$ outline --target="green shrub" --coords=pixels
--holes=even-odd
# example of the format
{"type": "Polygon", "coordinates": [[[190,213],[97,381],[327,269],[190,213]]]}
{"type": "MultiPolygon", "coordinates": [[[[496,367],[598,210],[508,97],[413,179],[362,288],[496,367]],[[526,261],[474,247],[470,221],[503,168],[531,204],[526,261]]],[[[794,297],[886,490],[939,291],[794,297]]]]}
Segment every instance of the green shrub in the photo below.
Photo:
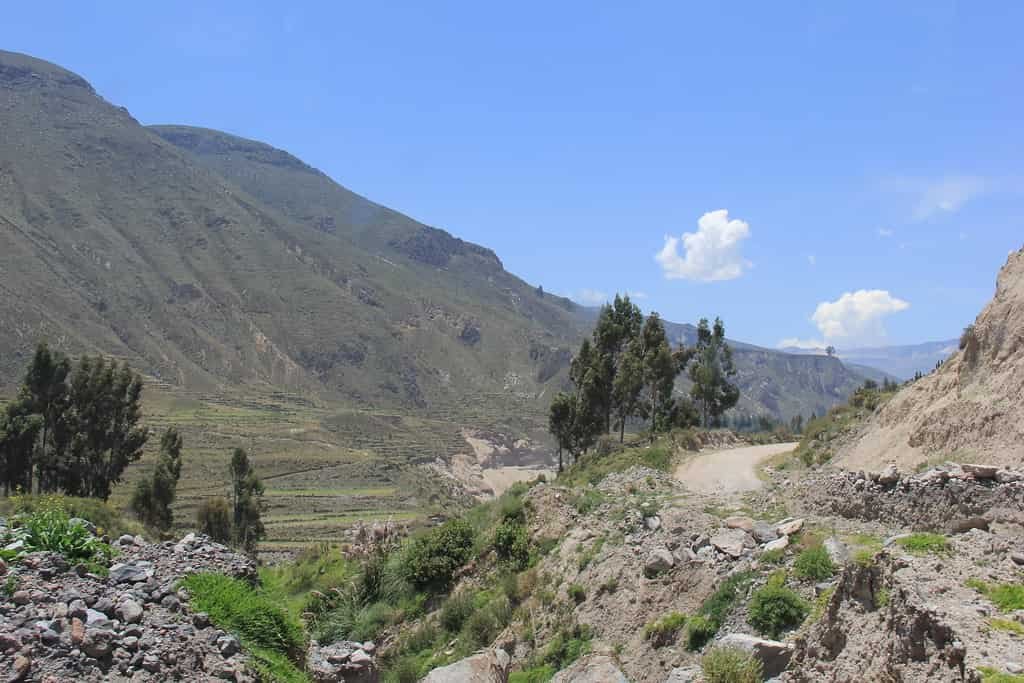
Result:
{"type": "Polygon", "coordinates": [[[1024,626],[1015,621],[997,618],[993,618],[989,620],[990,626],[994,629],[1004,631],[1019,636],[1024,636],[1024,626]]]}
{"type": "Polygon", "coordinates": [[[471,648],[475,649],[489,645],[499,631],[499,624],[493,613],[489,610],[475,610],[466,620],[462,630],[462,636],[464,640],[471,648]]]}
{"type": "Polygon", "coordinates": [[[204,499],[198,507],[196,515],[197,526],[200,532],[209,536],[215,541],[227,544],[232,540],[232,526],[230,505],[224,496],[218,496],[204,499]]]}
{"type": "Polygon", "coordinates": [[[823,581],[835,575],[836,569],[824,545],[816,545],[803,550],[797,557],[793,566],[795,575],[803,579],[817,581],[823,581]]]}
{"type": "Polygon", "coordinates": [[[768,564],[781,564],[785,558],[785,549],[774,549],[762,552],[758,559],[761,562],[768,564]]]}
{"type": "Polygon", "coordinates": [[[807,603],[798,594],[784,586],[785,575],[780,572],[770,577],[765,586],[753,592],[749,606],[749,622],[762,633],[776,639],[786,630],[798,626],[805,618],[809,610],[807,603]]]}
{"type": "Polygon", "coordinates": [[[542,663],[550,665],[556,670],[560,670],[570,665],[581,656],[589,652],[592,635],[589,627],[585,625],[577,625],[570,629],[562,629],[551,638],[543,653],[542,663]]]}
{"type": "Polygon", "coordinates": [[[253,666],[260,680],[276,683],[310,683],[310,678],[285,655],[275,651],[262,648],[253,648],[251,652],[253,659],[253,666]]]}
{"type": "Polygon", "coordinates": [[[192,609],[208,613],[213,623],[219,627],[237,634],[248,648],[261,648],[282,654],[296,660],[304,655],[305,637],[300,623],[283,609],[244,581],[213,573],[202,573],[186,577],[180,584],[190,592],[192,609]]]}
{"type": "Polygon", "coordinates": [[[903,538],[897,539],[896,543],[903,547],[911,553],[920,555],[929,554],[939,554],[948,552],[949,548],[949,543],[945,536],[939,534],[924,532],[915,533],[903,538]]]}
{"type": "Polygon", "coordinates": [[[544,664],[539,666],[517,672],[513,672],[509,674],[508,683],[545,683],[555,676],[556,670],[548,664],[544,664]]]}
{"type": "Polygon", "coordinates": [[[604,503],[604,497],[602,493],[596,489],[588,488],[575,498],[574,506],[579,514],[588,514],[604,503]]]}
{"type": "Polygon", "coordinates": [[[617,592],[619,582],[617,577],[611,577],[600,585],[597,590],[597,595],[610,594],[617,592]]]}
{"type": "Polygon", "coordinates": [[[760,683],[763,679],[762,667],[759,661],[750,654],[738,648],[722,647],[714,647],[701,658],[701,668],[706,683],[760,683]]]}
{"type": "Polygon", "coordinates": [[[686,627],[686,648],[692,651],[698,651],[715,636],[720,626],[704,615],[697,615],[688,620],[686,627]]]}
{"type": "Polygon", "coordinates": [[[448,521],[416,538],[407,546],[402,563],[406,579],[417,588],[431,590],[442,590],[450,584],[455,572],[470,559],[474,542],[474,533],[472,527],[464,520],[457,519],[448,521]]]}
{"type": "Polygon", "coordinates": [[[0,516],[32,513],[42,507],[57,504],[64,508],[71,518],[79,518],[87,520],[97,527],[97,535],[108,535],[115,538],[124,534],[137,535],[145,534],[143,526],[136,521],[125,515],[108,503],[95,498],[84,498],[54,494],[38,495],[21,494],[13,495],[6,499],[0,498],[0,516]]]}
{"type": "Polygon", "coordinates": [[[1019,675],[1001,672],[991,667],[979,667],[978,670],[982,677],[982,683],[1024,683],[1024,675],[1019,675]]]}
{"type": "Polygon", "coordinates": [[[568,595],[577,605],[586,600],[586,592],[582,586],[574,583],[569,586],[567,590],[568,595]]]}
{"type": "Polygon", "coordinates": [[[989,584],[977,579],[968,579],[966,584],[985,596],[997,606],[1002,612],[1009,612],[1024,609],[1024,585],[1012,584],[989,584]]]}
{"type": "Polygon", "coordinates": [[[500,559],[509,563],[515,570],[525,569],[529,562],[529,544],[526,526],[521,523],[506,518],[495,530],[493,544],[496,553],[500,559]]]}
{"type": "MultiPolygon", "coordinates": [[[[33,501],[33,505],[12,517],[12,528],[0,540],[0,547],[20,540],[27,552],[47,551],[59,553],[72,562],[83,562],[103,570],[113,557],[113,549],[93,534],[81,519],[71,517],[66,507],[67,503],[62,496],[47,496],[33,501]]],[[[19,551],[0,551],[0,559],[13,560],[19,551]]]]}
{"type": "Polygon", "coordinates": [[[676,638],[680,629],[682,629],[687,622],[687,616],[679,612],[672,612],[646,624],[644,631],[644,638],[651,641],[654,647],[660,647],[671,644],[676,638]]]}

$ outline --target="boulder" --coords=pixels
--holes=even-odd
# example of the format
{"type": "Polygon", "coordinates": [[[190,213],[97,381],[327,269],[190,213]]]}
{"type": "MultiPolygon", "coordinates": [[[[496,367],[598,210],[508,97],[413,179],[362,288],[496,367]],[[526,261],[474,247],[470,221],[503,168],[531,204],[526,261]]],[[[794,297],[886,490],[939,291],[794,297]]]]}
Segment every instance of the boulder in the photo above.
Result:
{"type": "Polygon", "coordinates": [[[837,538],[833,536],[824,541],[823,546],[827,552],[833,564],[839,567],[846,565],[850,560],[850,554],[846,545],[837,538]]]}
{"type": "Polygon", "coordinates": [[[581,658],[570,666],[559,672],[551,679],[551,683],[630,683],[610,656],[601,654],[592,654],[581,658]]]}
{"type": "Polygon", "coordinates": [[[777,533],[781,536],[788,536],[799,532],[802,528],[804,522],[804,518],[795,519],[791,518],[787,518],[780,521],[776,526],[777,533]]]}
{"type": "Polygon", "coordinates": [[[645,518],[644,523],[646,528],[651,531],[657,531],[661,526],[661,519],[657,516],[653,516],[645,518]]]}
{"type": "Polygon", "coordinates": [[[476,654],[444,667],[440,667],[431,671],[426,677],[422,679],[420,683],[507,683],[510,665],[510,656],[499,647],[476,654]]]}
{"type": "Polygon", "coordinates": [[[949,528],[950,532],[955,534],[964,533],[973,529],[979,529],[984,531],[988,531],[990,522],[988,519],[982,516],[974,516],[952,521],[949,528]]]}
{"type": "Polygon", "coordinates": [[[734,529],[741,529],[749,533],[753,531],[755,522],[752,518],[744,516],[732,516],[725,519],[724,522],[727,528],[734,529]]]}
{"type": "Polygon", "coordinates": [[[663,683],[696,683],[702,679],[702,673],[699,666],[691,666],[687,667],[678,667],[673,669],[663,683]]]}
{"type": "Polygon", "coordinates": [[[341,641],[321,647],[313,640],[307,652],[307,670],[311,678],[318,683],[376,683],[379,676],[373,657],[364,650],[361,643],[350,641],[341,641]]]}
{"type": "Polygon", "coordinates": [[[746,532],[740,529],[725,529],[716,534],[710,539],[711,545],[721,552],[734,558],[740,557],[745,553],[748,548],[753,548],[755,544],[752,537],[746,532]]]}
{"type": "Polygon", "coordinates": [[[755,522],[751,533],[755,539],[760,543],[767,543],[775,540],[779,537],[775,526],[765,522],[755,522]]]}
{"type": "Polygon", "coordinates": [[[1001,484],[1012,483],[1024,480],[1024,473],[1008,470],[1001,470],[996,473],[996,481],[1001,484]]]}
{"type": "Polygon", "coordinates": [[[645,561],[644,568],[644,574],[651,577],[669,570],[675,565],[675,560],[671,552],[667,548],[659,547],[652,550],[645,561]]]}
{"type": "Polygon", "coordinates": [[[762,663],[764,677],[769,678],[777,676],[785,670],[793,653],[793,645],[777,641],[765,639],[746,634],[730,633],[719,640],[718,645],[740,649],[750,653],[762,663]]]}
{"type": "Polygon", "coordinates": [[[764,544],[763,549],[765,551],[782,550],[789,546],[789,541],[788,536],[783,535],[776,540],[764,544]]]}
{"type": "Polygon", "coordinates": [[[878,483],[884,486],[890,486],[896,484],[900,478],[900,473],[895,464],[888,464],[878,476],[878,483]]]}
{"type": "Polygon", "coordinates": [[[972,475],[975,479],[982,480],[989,480],[996,479],[999,468],[991,465],[971,464],[962,464],[961,469],[968,474],[972,475]]]}
{"type": "Polygon", "coordinates": [[[137,583],[144,582],[153,576],[154,571],[152,563],[144,560],[136,560],[126,563],[118,563],[111,566],[109,570],[109,579],[113,584],[128,583],[137,583]]]}

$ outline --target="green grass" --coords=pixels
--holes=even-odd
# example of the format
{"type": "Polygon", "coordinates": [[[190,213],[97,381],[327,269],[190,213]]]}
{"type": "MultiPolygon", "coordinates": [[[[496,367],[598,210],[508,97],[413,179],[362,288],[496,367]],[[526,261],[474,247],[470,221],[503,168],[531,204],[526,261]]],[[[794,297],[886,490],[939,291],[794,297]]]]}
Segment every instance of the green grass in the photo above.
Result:
{"type": "Polygon", "coordinates": [[[949,553],[950,545],[948,540],[944,535],[927,532],[918,532],[896,540],[896,543],[910,552],[918,555],[949,553]]]}
{"type": "Polygon", "coordinates": [[[1018,675],[1002,672],[991,667],[978,667],[977,671],[981,674],[983,683],[1024,683],[1024,675],[1018,675]]]}
{"type": "Polygon", "coordinates": [[[264,496],[273,498],[280,497],[341,497],[345,496],[352,497],[389,497],[395,495],[397,489],[393,487],[368,487],[366,488],[299,488],[295,489],[273,488],[266,489],[264,496]]]}
{"type": "Polygon", "coordinates": [[[558,482],[570,486],[581,486],[588,483],[597,483],[610,473],[624,471],[634,466],[643,466],[666,472],[671,469],[672,450],[666,445],[660,443],[652,446],[632,447],[602,456],[591,454],[585,456],[558,476],[558,482]]]}
{"type": "Polygon", "coordinates": [[[1017,610],[1024,609],[1024,585],[1016,584],[990,584],[980,580],[972,578],[965,582],[967,586],[974,589],[989,599],[1003,612],[1011,612],[1017,610]]]}
{"type": "Polygon", "coordinates": [[[989,620],[990,626],[994,629],[1007,632],[1020,637],[1024,637],[1024,627],[1019,622],[998,618],[993,618],[989,620]]]}
{"type": "Polygon", "coordinates": [[[552,666],[545,664],[537,667],[517,672],[513,672],[509,674],[508,683],[545,683],[553,678],[556,672],[552,666]]]}
{"type": "Polygon", "coordinates": [[[687,645],[689,649],[696,650],[702,647],[716,635],[721,626],[726,620],[740,597],[746,590],[755,577],[754,572],[740,572],[729,577],[702,603],[697,615],[691,618],[687,638],[687,645]]]}
{"type": "Polygon", "coordinates": [[[657,619],[647,623],[644,629],[644,638],[651,641],[655,647],[659,647],[670,644],[674,641],[678,633],[686,624],[688,619],[685,614],[678,612],[670,612],[657,619]]]}
{"type": "Polygon", "coordinates": [[[803,550],[797,557],[793,565],[794,573],[797,577],[807,580],[820,582],[832,577],[837,570],[827,551],[823,545],[815,545],[803,550]]]}
{"type": "Polygon", "coordinates": [[[722,647],[714,647],[701,658],[701,668],[705,683],[760,683],[763,679],[761,663],[749,653],[738,648],[722,647]]]}
{"type": "Polygon", "coordinates": [[[761,633],[777,640],[784,632],[801,624],[808,615],[810,608],[805,600],[796,593],[785,586],[785,574],[780,571],[772,575],[766,585],[753,592],[749,605],[749,622],[761,633]]]}
{"type": "Polygon", "coordinates": [[[207,613],[215,625],[235,634],[245,648],[254,654],[258,667],[272,680],[288,683],[304,683],[309,680],[295,662],[301,662],[305,652],[306,638],[301,623],[282,606],[244,581],[213,573],[205,573],[188,576],[180,584],[189,592],[193,609],[207,613]]]}

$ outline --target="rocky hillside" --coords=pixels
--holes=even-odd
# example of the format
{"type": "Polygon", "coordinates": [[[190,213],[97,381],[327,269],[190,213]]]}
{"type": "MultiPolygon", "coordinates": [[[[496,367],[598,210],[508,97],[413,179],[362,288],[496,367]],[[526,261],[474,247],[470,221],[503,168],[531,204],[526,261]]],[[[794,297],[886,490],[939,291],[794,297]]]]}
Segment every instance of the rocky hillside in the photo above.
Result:
{"type": "Polygon", "coordinates": [[[908,468],[932,459],[950,458],[955,460],[1020,466],[1024,461],[1024,249],[1010,255],[998,276],[995,295],[964,335],[959,349],[936,371],[902,389],[869,419],[855,439],[840,451],[837,463],[854,468],[876,468],[891,461],[908,468]]]}

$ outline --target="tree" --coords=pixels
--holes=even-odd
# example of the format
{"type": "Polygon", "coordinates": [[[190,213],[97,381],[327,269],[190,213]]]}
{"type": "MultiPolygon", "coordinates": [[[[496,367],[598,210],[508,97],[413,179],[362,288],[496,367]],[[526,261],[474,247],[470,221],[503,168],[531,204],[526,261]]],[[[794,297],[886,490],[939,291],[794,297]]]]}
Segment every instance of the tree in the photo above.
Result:
{"type": "Polygon", "coordinates": [[[29,492],[32,486],[32,455],[34,446],[43,426],[43,420],[41,416],[33,414],[24,401],[16,400],[6,406],[0,414],[0,482],[6,495],[18,490],[29,492]]]}
{"type": "Polygon", "coordinates": [[[231,514],[228,501],[222,496],[204,499],[197,510],[197,525],[201,533],[208,535],[214,540],[221,543],[230,543],[232,539],[232,529],[231,514]]]}
{"type": "Polygon", "coordinates": [[[139,482],[130,503],[131,507],[147,526],[163,531],[169,531],[173,522],[173,512],[171,507],[176,494],[176,487],[180,478],[182,438],[174,427],[167,429],[161,439],[160,451],[157,463],[151,478],[144,479],[139,482]]]}
{"type": "Polygon", "coordinates": [[[837,354],[836,348],[832,345],[828,345],[825,350],[828,357],[833,357],[837,354]]]}
{"type": "Polygon", "coordinates": [[[593,333],[594,347],[598,355],[593,362],[601,364],[599,395],[601,399],[600,406],[604,416],[604,432],[610,432],[612,413],[621,413],[621,409],[615,403],[614,385],[630,343],[640,333],[644,320],[642,313],[638,307],[630,301],[629,297],[616,295],[612,303],[604,305],[601,309],[593,333]]]}
{"type": "Polygon", "coordinates": [[[708,319],[701,319],[698,324],[697,341],[693,362],[689,365],[689,376],[692,381],[691,396],[700,409],[705,427],[713,426],[724,412],[737,404],[739,397],[739,388],[728,380],[737,373],[733,364],[731,349],[725,339],[724,325],[720,319],[716,318],[713,328],[709,328],[708,319]]]}
{"type": "Polygon", "coordinates": [[[254,554],[259,540],[264,535],[264,527],[260,518],[261,499],[264,492],[264,487],[255,472],[244,449],[235,448],[230,463],[233,522],[233,538],[235,543],[244,549],[247,553],[254,554]]]}
{"type": "Polygon", "coordinates": [[[43,466],[51,457],[48,448],[57,423],[64,411],[67,389],[66,380],[70,371],[70,363],[66,357],[58,352],[51,352],[46,343],[40,343],[37,347],[26,373],[19,397],[28,412],[41,416],[40,438],[35,450],[35,454],[31,456],[26,490],[30,492],[34,479],[39,490],[43,490],[43,475],[33,472],[43,466]]]}
{"type": "Polygon", "coordinates": [[[632,346],[623,354],[612,387],[612,404],[614,408],[616,421],[619,427],[620,443],[624,442],[624,431],[627,420],[638,412],[644,384],[644,370],[642,360],[635,352],[632,346]]]}

